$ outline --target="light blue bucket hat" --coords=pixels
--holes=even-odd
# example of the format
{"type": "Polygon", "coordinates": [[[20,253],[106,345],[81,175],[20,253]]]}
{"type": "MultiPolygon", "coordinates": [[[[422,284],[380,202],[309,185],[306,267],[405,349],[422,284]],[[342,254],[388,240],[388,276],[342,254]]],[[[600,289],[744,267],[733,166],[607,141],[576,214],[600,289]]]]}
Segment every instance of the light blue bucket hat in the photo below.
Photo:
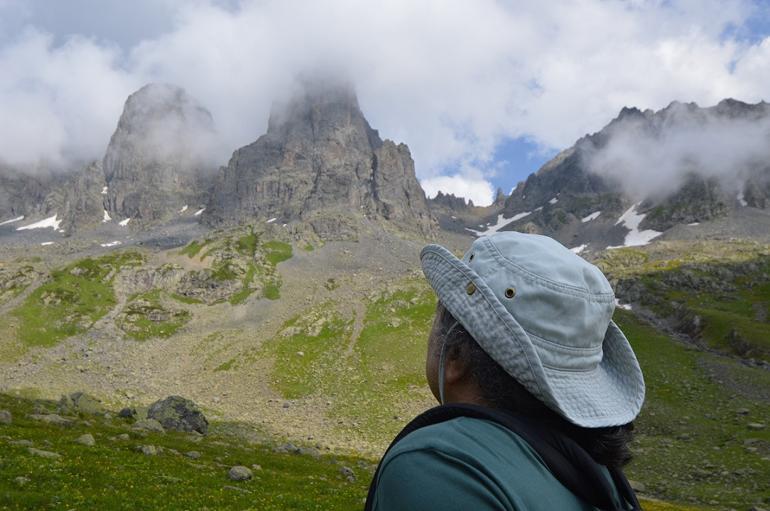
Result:
{"type": "Polygon", "coordinates": [[[515,232],[503,232],[477,238],[461,261],[441,245],[428,245],[421,251],[421,261],[424,274],[445,307],[500,366],[538,399],[571,422],[584,427],[604,427],[626,424],[637,416],[644,401],[645,385],[639,364],[626,337],[611,319],[615,308],[615,297],[609,282],[599,269],[549,237],[515,232]]]}

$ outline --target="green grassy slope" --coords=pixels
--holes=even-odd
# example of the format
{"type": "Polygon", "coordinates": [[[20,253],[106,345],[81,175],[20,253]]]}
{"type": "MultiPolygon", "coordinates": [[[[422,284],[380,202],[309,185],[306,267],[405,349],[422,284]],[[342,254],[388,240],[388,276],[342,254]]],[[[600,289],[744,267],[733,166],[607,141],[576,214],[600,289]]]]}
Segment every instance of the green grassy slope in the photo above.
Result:
{"type": "Polygon", "coordinates": [[[618,281],[617,290],[621,299],[645,306],[659,317],[664,318],[678,331],[713,349],[745,358],[754,358],[770,361],[770,247],[750,242],[720,243],[679,243],[669,242],[642,248],[630,248],[608,251],[601,256],[597,263],[611,277],[618,281]]]}
{"type": "Polygon", "coordinates": [[[136,252],[118,252],[97,258],[86,258],[51,273],[49,280],[33,291],[23,304],[14,310],[13,314],[20,319],[19,338],[28,345],[36,345],[49,346],[66,337],[86,331],[94,322],[104,316],[116,303],[112,282],[117,272],[127,266],[139,266],[144,258],[136,252]]]}
{"type": "MultiPolygon", "coordinates": [[[[353,457],[321,455],[309,450],[302,454],[275,452],[273,445],[248,443],[237,437],[215,432],[203,438],[182,433],[149,433],[144,436],[130,429],[129,423],[121,419],[105,419],[101,417],[81,417],[71,428],[45,424],[27,417],[39,403],[0,394],[0,409],[10,410],[14,417],[12,425],[0,425],[0,509],[118,509],[177,510],[185,509],[338,510],[360,508],[372,471],[371,462],[353,457]],[[227,476],[229,468],[235,465],[251,466],[255,477],[249,481],[230,481],[227,476]],[[32,447],[60,454],[58,460],[33,456],[19,440],[27,440],[32,447]],[[95,436],[96,444],[90,447],[74,442],[84,432],[95,436]],[[140,445],[152,445],[163,449],[157,455],[147,455],[135,450],[140,445]],[[349,481],[343,467],[351,469],[356,480],[349,481]],[[184,455],[195,450],[201,456],[195,460],[184,455]],[[128,433],[129,439],[116,438],[128,433]]],[[[227,430],[227,424],[215,425],[212,429],[227,430]]]]}
{"type": "Polygon", "coordinates": [[[738,508],[754,505],[765,506],[770,502],[770,489],[762,482],[770,481],[770,430],[750,430],[751,423],[766,423],[770,415],[770,402],[766,393],[770,387],[770,372],[748,367],[729,359],[697,351],[677,343],[641,322],[628,312],[618,311],[615,319],[631,341],[644,372],[647,385],[646,402],[637,424],[637,437],[634,443],[635,459],[627,470],[630,478],[644,483],[649,492],[666,500],[692,502],[738,508]]]}

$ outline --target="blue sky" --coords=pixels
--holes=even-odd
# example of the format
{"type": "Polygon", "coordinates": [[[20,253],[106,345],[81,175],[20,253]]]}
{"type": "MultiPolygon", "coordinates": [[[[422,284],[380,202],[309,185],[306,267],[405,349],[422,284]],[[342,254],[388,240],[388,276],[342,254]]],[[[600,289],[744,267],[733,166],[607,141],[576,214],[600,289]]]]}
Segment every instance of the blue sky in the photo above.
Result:
{"type": "Polygon", "coordinates": [[[498,174],[490,178],[495,189],[501,188],[506,194],[510,194],[511,190],[518,182],[526,180],[528,175],[538,170],[541,166],[558,153],[557,149],[544,149],[525,137],[520,137],[513,139],[505,139],[495,150],[494,160],[499,166],[498,174]]]}
{"type": "Polygon", "coordinates": [[[52,161],[65,168],[69,161],[101,157],[128,95],[151,80],[181,85],[211,111],[227,151],[216,157],[225,162],[233,149],[251,142],[264,132],[272,101],[291,90],[296,76],[309,70],[334,73],[355,84],[364,114],[381,135],[409,145],[420,181],[429,195],[442,191],[472,198],[477,205],[490,202],[497,186],[507,192],[561,149],[571,146],[580,136],[600,130],[625,106],[659,109],[676,100],[711,106],[727,96],[753,103],[770,97],[770,4],[766,1],[734,0],[474,0],[393,0],[379,4],[373,17],[372,3],[364,0],[286,1],[280,0],[69,0],[0,0],[0,108],[7,122],[0,124],[0,161],[22,168],[52,161]]]}

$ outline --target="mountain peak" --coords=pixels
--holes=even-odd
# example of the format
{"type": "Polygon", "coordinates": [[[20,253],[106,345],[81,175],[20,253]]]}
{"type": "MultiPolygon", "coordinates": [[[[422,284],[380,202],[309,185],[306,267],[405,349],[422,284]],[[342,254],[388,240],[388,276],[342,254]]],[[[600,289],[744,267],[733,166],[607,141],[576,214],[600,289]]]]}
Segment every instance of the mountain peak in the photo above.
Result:
{"type": "MultiPolygon", "coordinates": [[[[273,104],[267,132],[255,142],[236,151],[216,183],[206,214],[207,221],[213,223],[237,223],[257,218],[312,221],[325,212],[336,211],[346,215],[363,215],[369,218],[379,217],[425,232],[430,231],[432,223],[424,194],[415,176],[413,161],[408,146],[381,139],[377,131],[371,128],[360,109],[353,87],[344,82],[329,80],[310,81],[306,79],[301,81],[294,95],[287,100],[273,104]]],[[[321,234],[335,236],[326,217],[323,227],[314,226],[321,234]]],[[[339,221],[340,215],[335,213],[333,217],[339,221]]]]}
{"type": "Polygon", "coordinates": [[[182,88],[168,84],[151,83],[146,85],[128,97],[118,124],[105,153],[103,167],[108,190],[107,205],[113,217],[158,220],[189,203],[196,204],[201,200],[203,173],[210,166],[216,143],[213,120],[211,114],[182,88]]]}

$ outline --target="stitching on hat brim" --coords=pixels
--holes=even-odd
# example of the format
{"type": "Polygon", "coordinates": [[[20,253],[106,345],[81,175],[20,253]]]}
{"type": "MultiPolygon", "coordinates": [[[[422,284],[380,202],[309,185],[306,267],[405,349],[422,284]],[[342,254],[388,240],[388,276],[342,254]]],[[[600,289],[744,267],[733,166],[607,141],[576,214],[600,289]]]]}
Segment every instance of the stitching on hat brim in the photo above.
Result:
{"type": "MultiPolygon", "coordinates": [[[[634,384],[623,387],[627,392],[616,390],[615,394],[626,400],[623,407],[610,414],[595,413],[588,407],[569,407],[571,416],[565,416],[571,421],[585,427],[604,427],[625,424],[634,420],[638,415],[644,402],[645,388],[643,376],[637,360],[626,337],[612,320],[605,335],[603,343],[606,348],[605,353],[614,359],[616,363],[607,363],[603,360],[594,371],[597,375],[602,373],[612,378],[612,373],[633,376],[625,381],[634,384]]],[[[547,376],[551,378],[554,386],[559,392],[553,395],[562,397],[559,401],[559,408],[564,409],[562,402],[569,399],[570,391],[575,385],[591,384],[591,375],[583,372],[572,372],[544,366],[547,376]]],[[[606,408],[607,405],[597,400],[592,400],[594,405],[606,408]]]]}
{"type": "Polygon", "coordinates": [[[587,289],[556,282],[541,276],[530,271],[504,256],[497,246],[487,237],[482,239],[482,243],[489,245],[493,256],[500,260],[507,266],[509,265],[523,275],[557,292],[580,298],[586,298],[590,301],[602,302],[614,302],[614,292],[592,293],[587,289]]]}
{"type": "MultiPolygon", "coordinates": [[[[439,245],[428,245],[421,251],[421,263],[427,256],[432,255],[443,260],[460,273],[474,282],[476,287],[493,312],[501,322],[504,327],[518,343],[523,343],[516,331],[511,329],[510,325],[501,315],[495,304],[503,309],[512,322],[519,327],[526,337],[532,349],[533,354],[538,358],[537,363],[542,368],[542,364],[534,349],[534,345],[532,344],[523,328],[511,314],[507,312],[491,290],[477,273],[463,262],[450,253],[449,251],[439,245]]],[[[527,353],[526,350],[522,349],[534,381],[541,395],[545,398],[549,398],[552,402],[556,403],[551,391],[544,391],[541,380],[536,377],[537,372],[533,366],[533,362],[527,353]]],[[[462,319],[458,317],[455,318],[462,323],[462,319]]],[[[463,326],[467,328],[464,323],[463,326]]]]}

